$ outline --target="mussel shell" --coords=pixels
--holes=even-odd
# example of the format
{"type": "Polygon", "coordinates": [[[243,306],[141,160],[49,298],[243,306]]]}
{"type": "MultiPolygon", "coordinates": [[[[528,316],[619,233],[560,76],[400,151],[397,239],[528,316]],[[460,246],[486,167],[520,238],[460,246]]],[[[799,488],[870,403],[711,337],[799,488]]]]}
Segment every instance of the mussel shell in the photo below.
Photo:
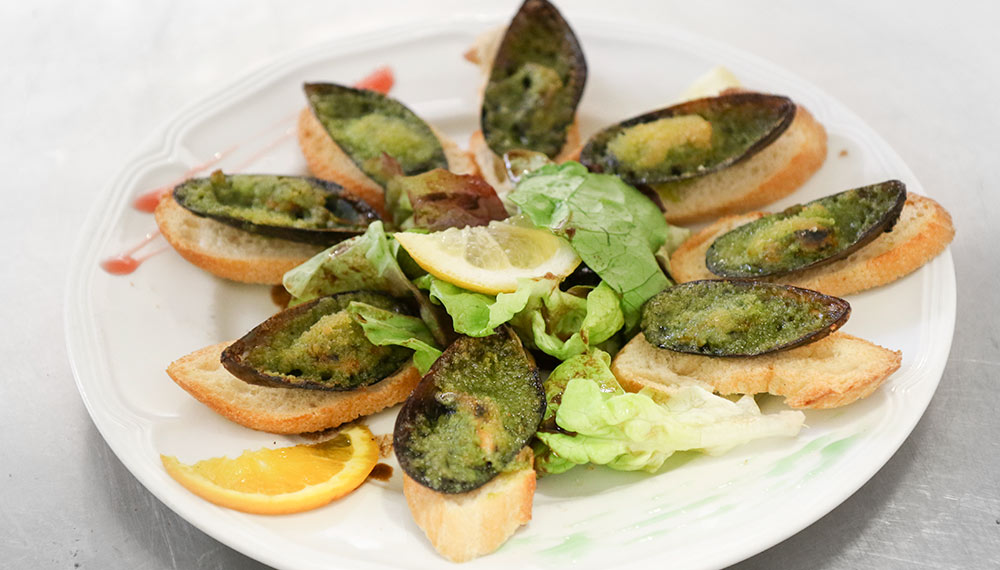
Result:
{"type": "Polygon", "coordinates": [[[791,207],[780,213],[768,215],[734,229],[718,237],[706,251],[706,267],[715,275],[732,278],[754,278],[780,275],[813,268],[844,258],[893,228],[900,215],[906,200],[906,189],[904,184],[896,179],[853,189],[791,207]],[[820,216],[833,221],[833,224],[808,224],[809,216],[820,216]],[[780,232],[780,224],[789,231],[780,232]],[[806,224],[795,224],[801,218],[806,224]]]}
{"type": "Polygon", "coordinates": [[[499,156],[516,148],[541,152],[554,159],[565,144],[569,128],[575,120],[576,109],[582,95],[587,76],[587,67],[581,46],[573,31],[556,8],[546,0],[526,0],[510,23],[497,51],[485,89],[480,122],[487,145],[499,156]],[[555,72],[560,83],[557,87],[536,98],[529,89],[533,81],[528,70],[542,68],[555,72]],[[522,84],[511,101],[503,84],[520,74],[522,84]]]}
{"type": "Polygon", "coordinates": [[[359,198],[344,194],[342,187],[332,182],[306,177],[270,175],[224,175],[217,171],[209,177],[190,179],[176,186],[173,192],[174,199],[183,207],[197,215],[210,218],[252,233],[299,242],[321,245],[332,245],[350,237],[364,233],[371,222],[380,218],[372,207],[359,198]],[[307,206],[293,204],[287,200],[279,203],[283,193],[295,192],[312,202],[307,206]],[[243,187],[242,192],[233,186],[243,187]],[[271,192],[264,191],[270,185],[271,192]]]}
{"type": "Polygon", "coordinates": [[[398,414],[394,431],[394,451],[404,472],[414,480],[436,491],[446,493],[463,493],[482,486],[504,470],[531,438],[539,426],[545,410],[545,395],[537,368],[517,337],[509,327],[502,326],[497,334],[483,338],[460,337],[445,351],[419,383],[398,414]]]}
{"type": "Polygon", "coordinates": [[[788,97],[750,92],[736,92],[713,97],[698,99],[650,112],[608,127],[592,136],[581,151],[580,160],[589,170],[617,175],[630,184],[639,186],[681,181],[717,172],[749,158],[776,140],[794,120],[796,106],[788,97]],[[666,118],[698,115],[712,124],[711,148],[702,157],[697,153],[690,155],[687,162],[663,163],[654,168],[644,169],[630,167],[609,151],[608,144],[620,133],[631,127],[666,118]]]}
{"type": "Polygon", "coordinates": [[[388,154],[397,161],[404,175],[413,175],[437,168],[448,169],[448,162],[441,143],[429,125],[408,108],[395,99],[374,91],[330,83],[305,83],[304,90],[312,111],[334,141],[365,174],[383,186],[388,182],[383,170],[382,153],[388,154]],[[419,139],[420,151],[414,156],[407,156],[384,145],[376,145],[373,137],[362,137],[363,141],[349,134],[344,125],[352,121],[368,119],[374,116],[379,116],[405,126],[409,136],[419,139]]]}
{"type": "Polygon", "coordinates": [[[684,283],[664,290],[650,299],[642,308],[641,328],[646,340],[655,346],[675,351],[710,356],[754,356],[789,349],[819,340],[842,326],[849,318],[850,306],[847,301],[811,290],[765,282],[734,280],[703,280],[684,283]]]}
{"type": "Polygon", "coordinates": [[[275,387],[347,391],[376,383],[393,374],[410,360],[413,351],[399,346],[377,346],[368,341],[361,327],[347,314],[338,322],[335,317],[355,301],[406,314],[414,314],[402,301],[384,294],[370,291],[351,291],[320,298],[282,311],[263,322],[224,350],[221,357],[222,364],[231,374],[251,384],[275,387]]]}

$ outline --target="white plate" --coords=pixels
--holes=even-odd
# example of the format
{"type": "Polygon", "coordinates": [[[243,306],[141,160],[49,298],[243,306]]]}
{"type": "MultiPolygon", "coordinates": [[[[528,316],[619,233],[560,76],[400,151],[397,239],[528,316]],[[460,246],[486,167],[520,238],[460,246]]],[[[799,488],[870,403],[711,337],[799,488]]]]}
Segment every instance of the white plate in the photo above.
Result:
{"type": "MultiPolygon", "coordinates": [[[[308,513],[278,517],[248,515],[213,506],[182,489],[161,468],[159,453],[177,455],[183,462],[301,440],[246,430],[215,415],[173,384],[163,371],[169,362],[200,347],[240,336],[275,311],[267,287],[240,285],[213,278],[168,251],[153,257],[131,276],[115,277],[100,270],[98,261],[132,246],[155,227],[151,217],[129,207],[134,196],[177,179],[188,169],[224,152],[218,166],[232,171],[251,161],[251,172],[306,173],[291,132],[294,114],[305,104],[300,85],[305,81],[352,82],[383,63],[391,65],[398,75],[393,95],[462,143],[476,126],[478,71],[460,57],[484,23],[472,20],[383,32],[319,46],[277,61],[179,114],[129,163],[89,217],[71,271],[67,297],[67,341],[79,389],[96,425],[125,466],[160,500],[203,531],[249,556],[279,568],[431,568],[442,563],[410,518],[397,477],[386,484],[368,484],[341,501],[308,513]]],[[[948,250],[921,270],[887,287],[850,297],[854,312],[846,331],[903,352],[902,368],[872,397],[841,410],[807,413],[807,425],[798,438],[758,442],[716,458],[683,453],[656,476],[583,468],[540,481],[532,521],[495,554],[470,563],[466,568],[546,568],[569,562],[584,569],[666,562],[673,568],[717,568],[742,560],[792,535],[834,508],[870,478],[895,452],[920,418],[939,381],[950,347],[955,315],[954,269],[948,250]]],[[[889,178],[899,178],[917,193],[925,192],[901,159],[856,116],[815,87],[760,59],[679,31],[573,21],[589,60],[590,76],[580,111],[585,137],[603,125],[667,104],[693,79],[716,64],[726,65],[751,88],[785,94],[808,107],[829,131],[829,157],[820,171],[806,186],[774,208],[889,178]]],[[[391,432],[392,413],[384,413],[369,422],[375,433],[391,432]]]]}

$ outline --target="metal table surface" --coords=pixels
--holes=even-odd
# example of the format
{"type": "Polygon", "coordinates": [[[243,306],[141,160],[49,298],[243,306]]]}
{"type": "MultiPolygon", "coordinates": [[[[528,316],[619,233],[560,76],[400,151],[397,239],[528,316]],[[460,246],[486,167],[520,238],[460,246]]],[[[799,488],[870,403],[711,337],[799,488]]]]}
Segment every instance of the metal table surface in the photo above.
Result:
{"type": "MultiPolygon", "coordinates": [[[[516,3],[442,1],[432,6],[392,2],[208,2],[155,0],[141,3],[56,1],[0,5],[0,55],[6,75],[0,93],[0,168],[5,206],[0,212],[3,252],[2,396],[0,400],[0,512],[4,530],[0,545],[0,568],[264,568],[196,529],[157,501],[117,460],[89,418],[74,384],[64,342],[63,303],[68,263],[85,212],[138,142],[176,111],[277,55],[343,35],[450,13],[510,15],[516,3]]],[[[935,397],[911,436],[885,467],[841,506],[789,539],[735,566],[739,568],[1000,568],[1000,416],[997,412],[1000,377],[1000,298],[997,293],[1000,192],[993,167],[1000,144],[998,6],[987,2],[713,2],[561,1],[565,14],[668,23],[761,56],[812,82],[856,112],[897,150],[929,191],[952,213],[958,233],[951,247],[957,273],[958,317],[949,360],[935,397]]]]}

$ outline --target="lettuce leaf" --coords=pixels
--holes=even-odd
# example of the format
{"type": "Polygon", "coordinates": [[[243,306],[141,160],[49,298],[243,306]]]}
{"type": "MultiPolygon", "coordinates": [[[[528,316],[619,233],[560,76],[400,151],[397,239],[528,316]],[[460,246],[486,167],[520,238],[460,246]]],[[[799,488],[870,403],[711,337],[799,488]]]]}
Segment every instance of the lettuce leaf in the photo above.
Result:
{"type": "Polygon", "coordinates": [[[412,298],[416,300],[422,318],[439,344],[446,345],[449,334],[448,325],[440,311],[429,301],[424,293],[410,281],[397,260],[397,254],[400,250],[398,243],[385,233],[382,221],[374,221],[365,233],[346,240],[319,253],[304,263],[288,271],[283,277],[283,285],[292,296],[291,306],[319,297],[347,291],[360,290],[381,291],[397,297],[412,298]]]}
{"type": "Polygon", "coordinates": [[[585,297],[560,290],[557,283],[549,281],[550,287],[546,290],[536,290],[524,308],[510,321],[515,329],[528,344],[554,357],[563,360],[588,351],[590,347],[598,345],[608,340],[622,327],[624,320],[619,296],[603,281],[594,288],[576,288],[581,293],[586,293],[585,297]]]}
{"type": "Polygon", "coordinates": [[[442,353],[424,321],[418,318],[393,312],[360,302],[351,302],[347,310],[360,325],[369,341],[378,346],[397,345],[414,350],[413,361],[421,375],[425,374],[442,353]]]}
{"type": "Polygon", "coordinates": [[[417,285],[427,290],[430,298],[443,306],[451,317],[455,331],[469,336],[480,337],[493,334],[498,326],[509,322],[527,345],[562,360],[587,351],[589,347],[607,341],[621,328],[624,320],[618,295],[608,286],[602,283],[595,288],[578,288],[583,296],[559,290],[559,281],[548,279],[535,280],[522,279],[514,293],[501,293],[494,296],[470,291],[426,274],[415,281],[417,285]]]}
{"type": "Polygon", "coordinates": [[[674,451],[701,450],[710,454],[719,454],[758,438],[797,435],[805,416],[796,410],[763,415],[750,395],[733,401],[694,385],[677,387],[668,393],[647,388],[637,393],[625,393],[607,367],[610,357],[595,350],[593,354],[581,355],[568,360],[554,370],[546,382],[547,400],[558,400],[554,417],[556,429],[538,431],[537,438],[550,449],[535,464],[543,474],[564,471],[567,463],[577,464],[594,463],[620,470],[656,471],[674,451]]]}
{"type": "Polygon", "coordinates": [[[615,176],[591,173],[579,163],[569,162],[559,165],[548,165],[528,174],[508,197],[539,227],[544,227],[568,239],[583,261],[620,295],[627,330],[638,322],[641,305],[648,299],[672,283],[662,271],[654,254],[664,245],[670,227],[657,206],[640,192],[615,176]]]}
{"type": "Polygon", "coordinates": [[[474,337],[482,337],[492,335],[497,327],[511,320],[513,316],[525,307],[536,286],[536,282],[532,280],[522,280],[514,293],[501,293],[494,296],[467,290],[428,274],[416,279],[415,284],[428,291],[428,295],[432,301],[440,303],[451,317],[454,330],[461,334],[474,337]]]}
{"type": "Polygon", "coordinates": [[[690,229],[672,226],[668,226],[668,231],[666,235],[664,244],[660,246],[655,255],[662,269],[667,275],[672,277],[671,272],[670,257],[680,246],[685,241],[689,238],[692,233],[690,229]]]}

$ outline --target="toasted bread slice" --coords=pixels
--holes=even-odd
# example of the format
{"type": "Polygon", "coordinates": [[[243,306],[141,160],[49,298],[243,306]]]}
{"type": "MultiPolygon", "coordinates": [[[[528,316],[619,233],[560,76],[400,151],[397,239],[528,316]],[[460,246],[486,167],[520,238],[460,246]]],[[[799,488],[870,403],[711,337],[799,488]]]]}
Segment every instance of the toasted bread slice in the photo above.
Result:
{"type": "Polygon", "coordinates": [[[767,393],[785,397],[785,403],[792,408],[806,408],[823,409],[843,406],[870,395],[901,365],[901,353],[884,348],[859,338],[838,331],[816,342],[789,350],[746,358],[723,358],[689,354],[658,348],[647,342],[641,333],[631,340],[614,358],[611,369],[625,390],[636,392],[648,385],[659,388],[693,382],[723,394],[746,394],[767,393]]]}
{"type": "MultiPolygon", "coordinates": [[[[954,233],[951,217],[945,209],[931,199],[910,192],[899,218],[892,231],[883,234],[846,258],[817,268],[762,280],[771,281],[816,290],[832,296],[843,296],[890,283],[914,271],[942,252],[952,240],[954,233]]],[[[679,282],[718,278],[706,268],[705,258],[708,248],[722,234],[765,215],[761,212],[723,218],[690,237],[671,256],[671,274],[679,282]]]]}
{"type": "MultiPolygon", "coordinates": [[[[384,217],[388,216],[385,206],[383,187],[365,174],[329,135],[314,113],[307,107],[299,114],[298,129],[298,140],[309,169],[313,176],[338,183],[350,194],[363,199],[384,217]]],[[[468,153],[441,133],[432,127],[433,132],[441,144],[447,160],[449,170],[458,174],[475,174],[478,170],[468,153]]]]}
{"type": "Polygon", "coordinates": [[[375,413],[405,400],[420,380],[420,375],[413,365],[409,364],[392,375],[373,385],[345,392],[269,387],[246,383],[231,374],[220,363],[221,352],[232,342],[223,342],[194,352],[170,364],[166,372],[176,383],[198,400],[228,419],[247,427],[271,433],[290,434],[318,431],[338,426],[363,416],[375,413]]]}
{"type": "Polygon", "coordinates": [[[190,212],[177,203],[171,193],[162,198],[154,214],[159,230],[168,242],[180,255],[193,264],[219,277],[246,283],[281,284],[284,273],[304,262],[323,249],[321,246],[254,234],[190,212]]]}
{"type": "Polygon", "coordinates": [[[443,494],[426,487],[403,474],[403,491],[415,521],[439,553],[453,562],[463,562],[492,552],[500,546],[520,527],[530,521],[536,482],[536,476],[532,464],[531,449],[526,447],[517,460],[525,467],[501,474],[480,488],[462,494],[443,494]]]}
{"type": "Polygon", "coordinates": [[[507,25],[500,25],[485,31],[478,35],[472,44],[463,55],[464,59],[476,65],[484,78],[488,77],[491,71],[492,65],[507,29],[507,25]]]}
{"type": "Polygon", "coordinates": [[[775,141],[748,159],[721,171],[694,179],[678,190],[678,201],[663,197],[666,221],[675,224],[688,224],[759,208],[789,195],[806,182],[824,163],[827,153],[827,135],[823,126],[802,106],[797,106],[795,118],[786,131],[775,141]]]}

